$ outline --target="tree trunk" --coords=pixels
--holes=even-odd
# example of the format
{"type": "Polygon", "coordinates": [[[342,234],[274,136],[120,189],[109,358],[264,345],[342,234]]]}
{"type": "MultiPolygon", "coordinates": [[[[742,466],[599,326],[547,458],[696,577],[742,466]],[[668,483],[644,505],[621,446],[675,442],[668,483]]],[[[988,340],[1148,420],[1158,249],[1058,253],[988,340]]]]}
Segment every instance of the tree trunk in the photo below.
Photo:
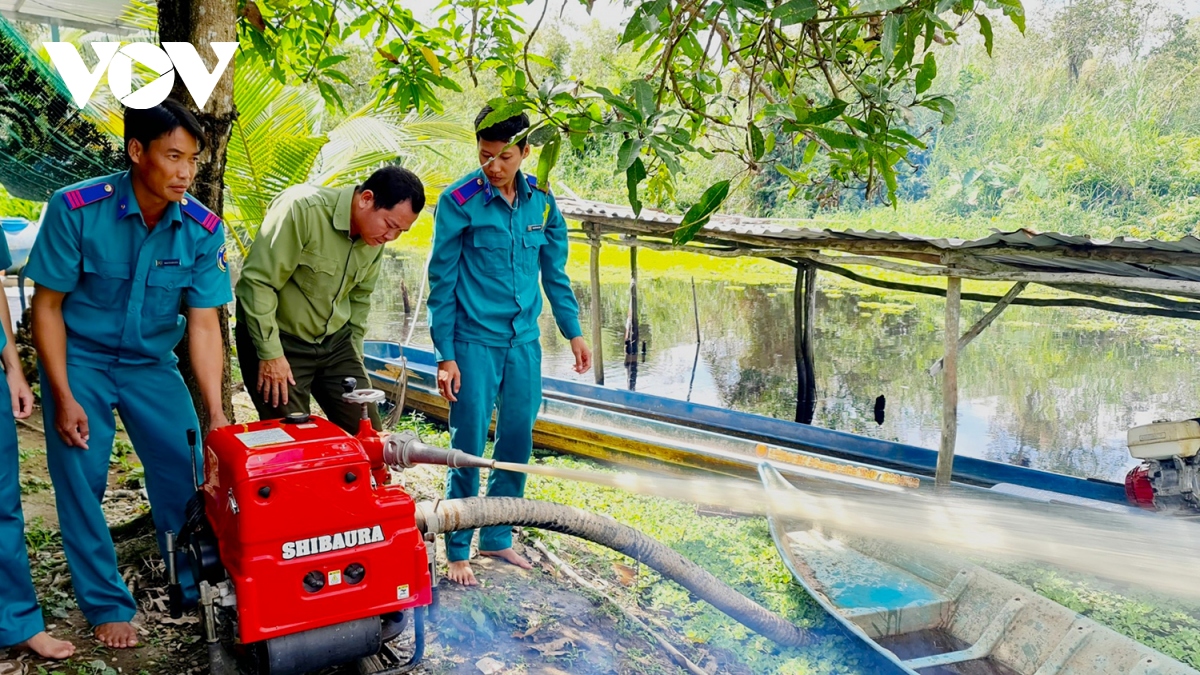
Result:
{"type": "MultiPolygon", "coordinates": [[[[205,150],[200,158],[198,174],[190,192],[208,208],[219,215],[223,213],[223,175],[225,170],[227,147],[235,114],[233,99],[233,63],[231,63],[212,92],[205,109],[198,109],[180,78],[176,78],[172,96],[195,112],[206,132],[205,150]]],[[[158,0],[158,37],[161,42],[188,42],[193,44],[210,69],[215,65],[216,59],[209,46],[213,42],[236,42],[237,0],[158,0]]],[[[207,411],[203,403],[190,362],[189,338],[186,334],[175,350],[179,358],[179,369],[190,390],[203,432],[207,432],[207,411]]],[[[224,412],[229,421],[233,421],[230,349],[223,350],[223,373],[222,396],[224,412]]],[[[219,311],[222,332],[226,346],[230,345],[229,313],[223,306],[219,311]]]]}

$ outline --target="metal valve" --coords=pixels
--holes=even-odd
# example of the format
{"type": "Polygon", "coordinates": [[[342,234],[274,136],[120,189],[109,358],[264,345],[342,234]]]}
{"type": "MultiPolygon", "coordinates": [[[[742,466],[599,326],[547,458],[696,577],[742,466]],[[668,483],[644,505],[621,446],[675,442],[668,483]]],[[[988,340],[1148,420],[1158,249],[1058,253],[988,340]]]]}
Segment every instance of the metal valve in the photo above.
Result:
{"type": "Polygon", "coordinates": [[[343,379],[342,383],[343,391],[342,399],[349,403],[365,406],[370,403],[378,403],[386,400],[386,395],[383,391],[376,389],[357,389],[357,379],[352,377],[348,377],[343,379]]]}
{"type": "Polygon", "coordinates": [[[388,435],[384,443],[384,463],[398,470],[410,468],[419,464],[443,465],[452,468],[470,467],[481,468],[494,468],[494,460],[475,456],[459,450],[443,448],[429,445],[421,441],[418,435],[410,430],[388,435]]]}

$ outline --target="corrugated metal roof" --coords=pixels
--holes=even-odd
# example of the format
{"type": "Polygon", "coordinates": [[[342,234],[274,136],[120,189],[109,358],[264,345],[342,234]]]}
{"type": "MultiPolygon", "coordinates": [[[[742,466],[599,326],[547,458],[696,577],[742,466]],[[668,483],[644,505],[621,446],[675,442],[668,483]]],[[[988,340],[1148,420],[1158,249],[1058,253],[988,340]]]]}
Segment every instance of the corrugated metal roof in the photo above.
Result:
{"type": "Polygon", "coordinates": [[[65,26],[118,34],[127,33],[135,28],[123,23],[120,18],[129,2],[128,0],[0,0],[0,14],[11,20],[20,20],[43,24],[49,24],[53,21],[65,26]]]}
{"type": "MultiPolygon", "coordinates": [[[[974,259],[1015,272],[1078,273],[1144,279],[1163,279],[1200,282],[1200,238],[1189,235],[1178,240],[1132,239],[1121,237],[1103,241],[1083,235],[1036,232],[1024,229],[1011,232],[996,232],[980,239],[934,238],[899,232],[840,230],[823,227],[821,221],[783,221],[717,214],[698,236],[706,242],[807,251],[822,249],[872,255],[961,253],[963,265],[974,259]]],[[[566,218],[597,223],[616,230],[652,236],[668,236],[682,221],[682,217],[646,208],[636,217],[629,206],[607,204],[573,198],[558,198],[558,205],[566,218]]]]}

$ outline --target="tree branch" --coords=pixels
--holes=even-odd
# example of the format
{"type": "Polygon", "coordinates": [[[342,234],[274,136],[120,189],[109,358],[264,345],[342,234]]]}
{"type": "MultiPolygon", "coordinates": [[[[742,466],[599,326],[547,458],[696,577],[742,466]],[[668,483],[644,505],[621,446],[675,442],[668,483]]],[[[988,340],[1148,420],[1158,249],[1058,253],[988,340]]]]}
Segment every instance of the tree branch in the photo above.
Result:
{"type": "MultiPolygon", "coordinates": [[[[749,74],[753,73],[754,69],[746,63],[741,57],[738,50],[733,49],[732,42],[726,30],[718,23],[714,23],[714,28],[724,44],[729,51],[731,57],[743,70],[749,74]]],[[[765,86],[761,82],[757,82],[758,90],[770,103],[775,104],[779,102],[777,97],[765,86]]]]}
{"type": "Polygon", "coordinates": [[[338,6],[339,0],[333,2],[330,19],[324,33],[322,41],[315,56],[314,57],[309,71],[302,80],[306,84],[310,82],[313,75],[320,61],[331,32],[333,25],[336,20],[336,13],[338,6]]]}
{"type": "Polygon", "coordinates": [[[525,42],[523,53],[524,68],[529,82],[537,88],[535,84],[535,79],[530,68],[528,58],[530,45],[538,32],[548,9],[549,0],[545,0],[542,11],[536,23],[525,42]]]}

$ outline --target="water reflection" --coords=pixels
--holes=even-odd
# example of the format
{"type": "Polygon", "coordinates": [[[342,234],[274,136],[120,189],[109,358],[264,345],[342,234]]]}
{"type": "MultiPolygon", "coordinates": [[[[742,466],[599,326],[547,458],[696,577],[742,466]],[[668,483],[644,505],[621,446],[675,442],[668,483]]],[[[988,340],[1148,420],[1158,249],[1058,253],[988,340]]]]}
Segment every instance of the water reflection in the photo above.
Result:
{"type": "MultiPolygon", "coordinates": [[[[1195,380],[1198,342],[1183,321],[1145,322],[1088,310],[1012,307],[959,357],[960,411],[957,453],[1069,474],[1119,480],[1133,463],[1124,447],[1127,428],[1157,419],[1195,416],[1200,389],[1195,380]]],[[[639,281],[640,338],[647,348],[624,366],[628,284],[615,283],[602,286],[604,360],[607,385],[793,420],[796,390],[791,287],[699,283],[695,286],[702,343],[697,347],[690,282],[649,278],[644,272],[639,281]]],[[[818,425],[935,449],[939,443],[940,383],[925,371],[941,354],[943,305],[939,298],[861,288],[852,293],[824,286],[818,293],[815,337],[818,425]]],[[[407,329],[403,287],[414,303],[423,259],[388,258],[375,300],[369,337],[402,341],[407,329]]],[[[541,319],[547,375],[591,382],[593,376],[572,373],[573,358],[547,310],[541,319]]],[[[586,284],[576,283],[585,335],[590,336],[590,292],[586,284]]],[[[963,326],[970,325],[987,311],[986,305],[964,303],[963,326]]],[[[429,345],[423,308],[417,318],[414,345],[429,345]]]]}

